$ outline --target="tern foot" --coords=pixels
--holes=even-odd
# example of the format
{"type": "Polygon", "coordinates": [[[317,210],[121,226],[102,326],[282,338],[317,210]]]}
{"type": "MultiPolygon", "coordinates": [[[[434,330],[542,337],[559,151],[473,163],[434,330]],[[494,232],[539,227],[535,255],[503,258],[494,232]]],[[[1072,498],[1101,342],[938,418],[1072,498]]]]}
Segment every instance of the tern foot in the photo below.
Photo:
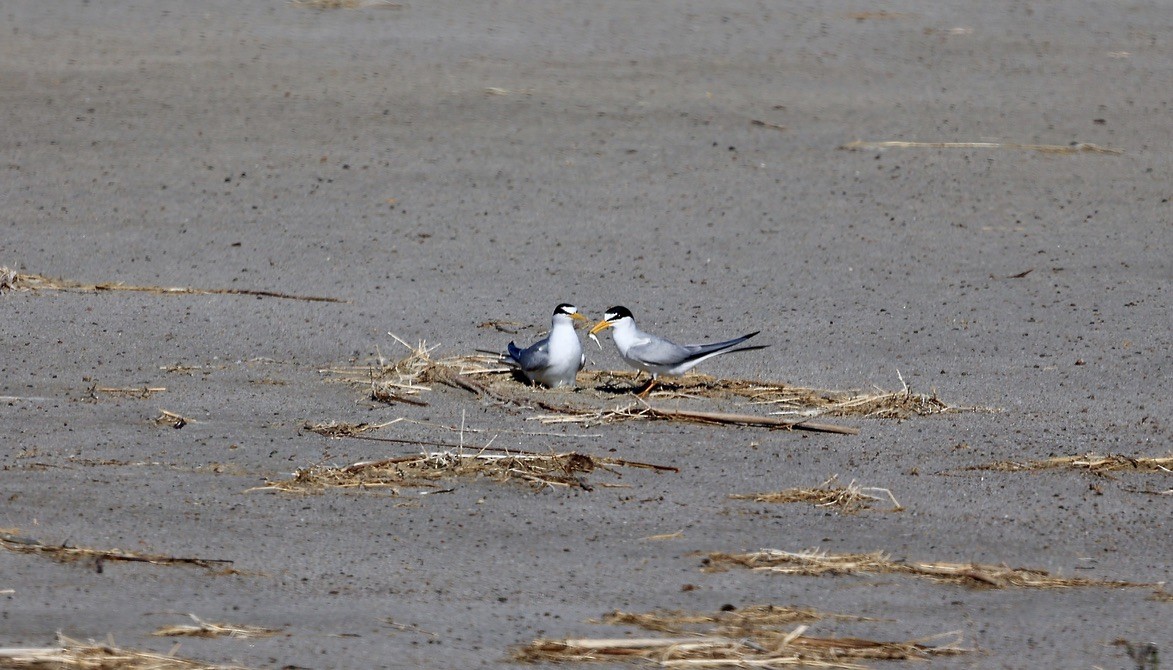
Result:
{"type": "Polygon", "coordinates": [[[644,388],[635,395],[640,398],[645,398],[653,389],[657,384],[657,379],[653,377],[644,387],[644,388]]]}

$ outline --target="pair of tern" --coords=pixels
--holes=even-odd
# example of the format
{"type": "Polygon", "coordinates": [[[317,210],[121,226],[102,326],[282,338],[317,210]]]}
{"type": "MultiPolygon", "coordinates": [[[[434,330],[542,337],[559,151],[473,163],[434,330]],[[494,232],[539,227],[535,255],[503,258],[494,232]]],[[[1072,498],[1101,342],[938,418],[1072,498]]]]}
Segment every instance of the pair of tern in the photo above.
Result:
{"type": "MultiPolygon", "coordinates": [[[[759,331],[718,343],[681,345],[638,329],[631,311],[621,305],[607,309],[602,319],[589,330],[590,337],[603,330],[612,329],[612,337],[622,358],[632,367],[652,375],[652,379],[639,395],[646,395],[655,385],[660,376],[679,376],[705,360],[726,353],[764,348],[764,346],[733,348],[756,335],[759,331]]],[[[574,323],[586,320],[572,304],[558,304],[553,313],[549,335],[524,350],[510,342],[503,362],[517,369],[532,383],[553,387],[575,385],[577,372],[585,366],[585,356],[574,323]]]]}

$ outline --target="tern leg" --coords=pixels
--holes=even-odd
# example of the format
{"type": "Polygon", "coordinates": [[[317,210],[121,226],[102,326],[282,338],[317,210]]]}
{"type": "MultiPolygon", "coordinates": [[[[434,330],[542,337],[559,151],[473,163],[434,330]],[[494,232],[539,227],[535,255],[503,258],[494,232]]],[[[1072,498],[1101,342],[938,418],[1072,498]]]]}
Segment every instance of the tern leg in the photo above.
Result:
{"type": "Polygon", "coordinates": [[[649,382],[644,386],[642,390],[637,393],[637,397],[643,398],[647,396],[657,384],[658,382],[657,378],[654,375],[649,382]]]}

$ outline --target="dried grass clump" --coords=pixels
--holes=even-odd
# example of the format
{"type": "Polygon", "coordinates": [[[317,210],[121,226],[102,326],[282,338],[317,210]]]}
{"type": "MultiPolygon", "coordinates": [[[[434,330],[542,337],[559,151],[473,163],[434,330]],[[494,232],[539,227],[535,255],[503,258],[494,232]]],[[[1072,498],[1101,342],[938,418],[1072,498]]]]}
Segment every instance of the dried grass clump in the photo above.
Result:
{"type": "Polygon", "coordinates": [[[1151,601],[1173,603],[1173,592],[1165,591],[1165,584],[1160,584],[1146,599],[1151,601]]]}
{"type": "Polygon", "coordinates": [[[973,470],[1019,471],[1033,471],[1062,468],[1085,470],[1094,474],[1103,474],[1111,472],[1173,473],[1173,456],[1159,457],[1133,457],[1120,454],[1100,456],[1093,453],[1079,456],[1065,456],[1025,462],[1009,461],[1000,461],[984,465],[972,466],[966,469],[973,470]]]}
{"type": "Polygon", "coordinates": [[[854,662],[861,660],[905,660],[966,653],[972,650],[962,647],[959,633],[948,633],[949,641],[939,645],[928,644],[929,640],[900,642],[875,641],[857,638],[833,638],[806,636],[807,626],[801,625],[790,631],[765,629],[750,627],[733,631],[664,638],[568,639],[560,640],[540,639],[516,650],[512,658],[525,662],[650,662],[661,667],[767,667],[795,666],[854,670],[867,667],[854,662]]]}
{"type": "Polygon", "coordinates": [[[18,280],[19,275],[16,271],[5,266],[0,266],[0,294],[9,291],[23,290],[18,280]]]}
{"type": "Polygon", "coordinates": [[[307,421],[303,426],[304,430],[332,438],[353,437],[370,431],[377,430],[395,423],[394,421],[377,424],[362,422],[358,424],[333,421],[320,423],[316,423],[307,421]]]}
{"type": "Polygon", "coordinates": [[[131,398],[148,399],[155,394],[168,391],[165,387],[104,387],[96,385],[90,387],[89,392],[92,397],[99,393],[126,397],[131,398]]]}
{"type": "Polygon", "coordinates": [[[145,554],[114,549],[106,550],[60,545],[49,545],[36,540],[11,533],[0,533],[0,546],[15,552],[39,554],[61,562],[92,561],[97,572],[101,572],[106,561],[147,563],[155,565],[189,565],[214,571],[218,574],[240,574],[232,566],[231,560],[145,554]]]}
{"type": "Polygon", "coordinates": [[[38,670],[248,670],[240,666],[215,665],[171,655],[116,647],[113,643],[99,644],[93,641],[83,642],[59,634],[59,646],[46,648],[0,648],[0,666],[5,668],[38,670]]]}
{"type": "Polygon", "coordinates": [[[329,488],[390,489],[398,494],[398,487],[438,487],[438,482],[456,479],[485,478],[500,482],[517,481],[539,488],[558,487],[593,489],[581,476],[599,469],[613,471],[613,467],[632,467],[676,472],[676,468],[611,458],[593,457],[572,452],[543,454],[483,449],[477,451],[447,450],[398,457],[340,467],[321,465],[297,470],[291,480],[267,481],[265,486],[253,490],[269,490],[291,493],[317,493],[329,488]]]}
{"type": "Polygon", "coordinates": [[[845,487],[833,485],[839,476],[835,475],[816,488],[808,489],[797,488],[774,492],[747,494],[730,494],[729,499],[750,500],[761,503],[788,503],[803,502],[822,507],[837,507],[842,514],[853,514],[871,507],[873,502],[882,501],[886,499],[872,493],[884,493],[893,506],[890,511],[900,511],[904,509],[897,501],[889,489],[874,487],[861,487],[854,480],[845,487]]]}
{"type": "Polygon", "coordinates": [[[718,571],[733,566],[761,571],[810,576],[851,574],[907,574],[975,588],[1004,588],[1011,587],[1049,589],[1080,587],[1096,587],[1119,588],[1153,586],[1148,584],[1123,581],[1053,576],[1043,570],[972,563],[916,562],[895,561],[883,552],[863,554],[831,554],[815,550],[794,552],[772,549],[739,554],[713,553],[706,556],[706,571],[718,571]]]}
{"type": "MultiPolygon", "coordinates": [[[[660,386],[664,389],[650,394],[653,398],[721,398],[743,399],[754,405],[774,406],[778,410],[772,413],[781,416],[810,417],[821,416],[884,418],[900,419],[949,412],[974,411],[978,409],[953,407],[940,400],[935,394],[914,393],[900,376],[901,390],[887,391],[877,388],[870,391],[833,391],[794,386],[779,382],[732,379],[725,380],[702,374],[690,373],[679,378],[666,380],[660,386]]],[[[603,388],[613,388],[617,381],[634,385],[638,381],[639,373],[622,371],[584,371],[579,374],[580,385],[599,386],[603,388]]]]}
{"type": "Polygon", "coordinates": [[[167,426],[176,429],[181,429],[193,421],[179,414],[165,410],[160,410],[160,416],[154,419],[155,424],[161,426],[167,426]]]}
{"type": "Polygon", "coordinates": [[[643,613],[629,613],[616,610],[603,616],[599,624],[636,626],[647,630],[677,634],[698,632],[698,627],[707,627],[726,635],[736,635],[751,631],[764,630],[801,623],[809,623],[827,618],[863,621],[871,619],[848,615],[828,613],[808,608],[800,608],[769,605],[750,605],[738,609],[730,607],[714,613],[690,612],[675,610],[660,610],[643,613]]]}
{"type": "Polygon", "coordinates": [[[175,287],[128,285],[120,282],[110,282],[93,284],[64,279],[53,279],[35,274],[24,274],[0,267],[0,289],[39,291],[66,291],[87,293],[118,291],[142,292],[163,295],[241,295],[267,297],[315,302],[324,302],[345,303],[345,300],[327,297],[307,296],[264,290],[242,289],[207,289],[187,287],[175,287]]]}
{"type": "Polygon", "coordinates": [[[281,632],[280,630],[248,625],[208,622],[202,620],[194,614],[187,614],[196,624],[182,624],[163,627],[153,632],[152,636],[169,637],[179,636],[209,638],[229,637],[238,639],[271,637],[281,632]]]}
{"type": "Polygon", "coordinates": [[[463,387],[455,378],[468,378],[494,373],[508,373],[509,368],[499,363],[497,357],[481,354],[434,359],[432,353],[439,345],[430,346],[423,340],[413,347],[395,335],[391,336],[410,351],[408,355],[390,363],[381,357],[377,362],[363,366],[341,366],[320,371],[342,381],[369,386],[372,400],[389,403],[398,402],[420,405],[428,404],[412,397],[426,391],[432,391],[435,383],[463,387]]]}
{"type": "Polygon", "coordinates": [[[417,396],[439,384],[470,392],[503,405],[549,412],[530,418],[546,423],[571,423],[594,425],[641,419],[857,434],[856,428],[813,422],[818,416],[897,418],[979,409],[951,407],[933,395],[913,393],[904,382],[900,391],[846,392],[800,388],[781,383],[744,380],[720,380],[706,375],[692,374],[662,382],[649,399],[702,400],[730,399],[751,406],[769,406],[776,410],[769,415],[718,412],[679,407],[670,408],[655,406],[641,398],[615,405],[614,397],[627,394],[640,385],[636,372],[584,370],[578,374],[578,391],[541,389],[524,383],[497,355],[478,354],[437,359],[431,355],[436,348],[421,342],[414,347],[391,335],[411,352],[400,360],[390,363],[381,358],[375,363],[362,366],[342,366],[321,371],[339,380],[370,388],[372,399],[384,402],[402,402],[425,405],[417,396]]]}

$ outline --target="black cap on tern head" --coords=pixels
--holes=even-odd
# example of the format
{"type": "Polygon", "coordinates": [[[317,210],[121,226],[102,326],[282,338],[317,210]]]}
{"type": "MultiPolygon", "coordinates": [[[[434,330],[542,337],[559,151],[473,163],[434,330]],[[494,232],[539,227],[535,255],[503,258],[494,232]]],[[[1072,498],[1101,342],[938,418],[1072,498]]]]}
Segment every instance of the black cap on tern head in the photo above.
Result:
{"type": "Polygon", "coordinates": [[[623,306],[614,306],[607,309],[605,313],[607,316],[609,321],[616,321],[623,318],[633,318],[632,312],[623,306]]]}
{"type": "Polygon", "coordinates": [[[557,306],[554,311],[554,314],[566,314],[568,315],[577,313],[577,309],[575,306],[568,303],[562,303],[557,306]]]}

